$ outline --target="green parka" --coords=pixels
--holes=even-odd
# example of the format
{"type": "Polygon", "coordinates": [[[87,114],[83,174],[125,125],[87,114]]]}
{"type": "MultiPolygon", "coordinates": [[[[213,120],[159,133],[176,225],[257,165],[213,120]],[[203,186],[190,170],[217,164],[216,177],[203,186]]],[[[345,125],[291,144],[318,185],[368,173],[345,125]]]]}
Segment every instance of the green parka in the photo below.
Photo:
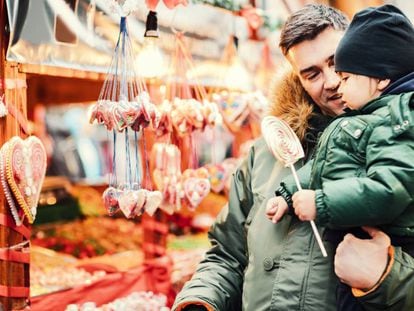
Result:
{"type": "MultiPolygon", "coordinates": [[[[378,226],[387,233],[399,236],[414,236],[414,101],[413,92],[396,95],[388,95],[377,98],[366,105],[359,111],[353,111],[335,119],[324,132],[320,139],[314,160],[305,165],[312,166],[310,176],[309,170],[306,166],[299,172],[303,187],[315,190],[317,213],[316,223],[339,229],[355,226],[367,225],[378,226]]],[[[294,193],[296,187],[292,178],[286,183],[287,191],[294,193]]]]}
{"type": "MultiPolygon", "coordinates": [[[[274,224],[265,217],[266,201],[273,196],[281,181],[290,174],[290,170],[276,161],[263,140],[259,139],[250,150],[250,154],[234,175],[228,205],[224,207],[210,231],[209,236],[212,246],[198,267],[192,279],[187,283],[177,297],[172,310],[179,310],[190,302],[207,305],[212,309],[222,311],[241,310],[258,311],[267,310],[290,311],[298,310],[307,311],[336,310],[335,295],[337,280],[333,270],[333,257],[335,249],[325,241],[328,254],[328,258],[323,257],[315,240],[309,223],[299,221],[296,217],[285,216],[278,224],[274,224]]],[[[360,299],[367,310],[387,310],[387,304],[400,303],[389,310],[403,310],[406,286],[414,286],[414,260],[397,249],[395,261],[390,274],[376,290],[360,299]],[[409,279],[411,284],[401,282],[409,279]]],[[[294,104],[298,105],[297,98],[291,98],[294,104]]],[[[319,228],[322,235],[325,228],[319,228]]]]}

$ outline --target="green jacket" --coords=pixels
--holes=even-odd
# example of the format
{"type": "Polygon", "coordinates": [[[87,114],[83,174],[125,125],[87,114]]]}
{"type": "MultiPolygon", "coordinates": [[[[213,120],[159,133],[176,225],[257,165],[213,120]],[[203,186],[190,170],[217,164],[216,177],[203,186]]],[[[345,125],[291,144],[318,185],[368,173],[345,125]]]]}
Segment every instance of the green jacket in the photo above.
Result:
{"type": "MultiPolygon", "coordinates": [[[[414,110],[410,105],[414,106],[414,100],[413,93],[404,93],[397,95],[389,95],[380,97],[370,102],[359,111],[346,114],[335,119],[326,129],[320,139],[313,161],[305,166],[312,166],[309,180],[308,168],[304,168],[304,172],[299,172],[304,188],[315,189],[317,214],[316,222],[320,225],[326,225],[335,229],[366,225],[378,226],[387,233],[399,236],[414,236],[414,110]]],[[[291,178],[286,184],[287,190],[292,193],[297,190],[291,178]]]]}
{"type": "MultiPolygon", "coordinates": [[[[336,311],[335,298],[335,289],[338,281],[333,271],[333,260],[334,248],[326,240],[324,243],[328,252],[328,258],[323,258],[308,222],[301,222],[296,217],[286,216],[277,224],[272,223],[265,217],[265,208],[267,200],[274,195],[274,191],[284,177],[290,174],[290,170],[284,167],[274,159],[263,140],[259,140],[252,148],[249,156],[234,175],[228,206],[222,211],[209,233],[212,246],[199,266],[192,279],[186,283],[183,289],[177,296],[173,310],[179,310],[181,306],[189,302],[207,303],[218,311],[243,310],[258,311],[267,310],[290,311],[296,310],[305,311],[336,311]]],[[[411,257],[404,254],[397,248],[395,259],[391,272],[376,290],[360,299],[366,310],[410,310],[402,306],[413,306],[414,286],[414,262],[411,257]],[[388,304],[393,306],[387,309],[388,304]],[[409,288],[411,293],[407,294],[409,288]]],[[[324,228],[319,228],[322,234],[324,228]]]]}

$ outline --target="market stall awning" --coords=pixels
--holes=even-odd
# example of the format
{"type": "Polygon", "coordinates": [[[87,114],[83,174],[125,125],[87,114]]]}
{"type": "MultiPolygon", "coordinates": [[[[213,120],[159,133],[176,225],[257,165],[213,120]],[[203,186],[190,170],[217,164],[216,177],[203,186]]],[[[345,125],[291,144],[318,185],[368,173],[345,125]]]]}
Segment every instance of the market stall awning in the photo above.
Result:
{"type": "MultiPolygon", "coordinates": [[[[45,66],[73,69],[83,71],[105,73],[109,65],[119,31],[119,22],[120,16],[108,6],[109,1],[101,0],[38,0],[34,1],[20,0],[6,0],[10,30],[10,39],[7,54],[7,60],[17,62],[26,65],[26,72],[45,73],[45,66]]],[[[218,60],[230,34],[236,31],[238,36],[243,39],[247,37],[247,25],[243,18],[235,16],[227,11],[204,5],[190,5],[186,7],[180,6],[173,10],[169,10],[160,3],[158,11],[159,24],[161,33],[159,43],[166,54],[174,48],[174,29],[185,32],[191,53],[196,60],[218,60]]],[[[148,11],[143,1],[136,11],[128,17],[129,30],[137,52],[142,44],[145,27],[145,18],[148,11]]]]}

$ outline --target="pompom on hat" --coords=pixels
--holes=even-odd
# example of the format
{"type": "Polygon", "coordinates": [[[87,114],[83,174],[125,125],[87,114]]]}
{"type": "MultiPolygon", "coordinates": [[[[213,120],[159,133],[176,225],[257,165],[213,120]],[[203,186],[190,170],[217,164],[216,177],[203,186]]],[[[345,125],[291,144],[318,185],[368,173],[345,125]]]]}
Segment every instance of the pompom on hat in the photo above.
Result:
{"type": "Polygon", "coordinates": [[[412,24],[408,18],[396,7],[392,5],[385,5],[378,7],[371,7],[358,12],[354,17],[339,44],[335,54],[335,70],[339,72],[345,72],[394,81],[414,71],[414,29],[412,24]]]}

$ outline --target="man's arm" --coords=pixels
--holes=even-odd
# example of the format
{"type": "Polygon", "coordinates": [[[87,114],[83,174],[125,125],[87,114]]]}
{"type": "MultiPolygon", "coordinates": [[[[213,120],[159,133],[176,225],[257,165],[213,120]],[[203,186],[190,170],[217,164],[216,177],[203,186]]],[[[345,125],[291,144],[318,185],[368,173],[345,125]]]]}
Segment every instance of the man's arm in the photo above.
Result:
{"type": "Polygon", "coordinates": [[[209,232],[209,239],[212,246],[198,266],[197,270],[190,281],[186,283],[183,289],[177,296],[173,309],[178,311],[192,304],[197,305],[203,305],[209,310],[241,310],[242,293],[242,289],[244,277],[244,271],[247,264],[247,258],[245,224],[246,218],[253,203],[253,197],[250,185],[250,176],[253,164],[254,154],[254,148],[252,148],[248,157],[239,168],[233,177],[232,184],[229,196],[229,202],[227,206],[223,208],[209,232]]]}
{"type": "Polygon", "coordinates": [[[383,310],[414,310],[414,259],[409,255],[401,251],[400,248],[391,246],[389,237],[383,232],[371,227],[363,227],[371,235],[372,239],[365,240],[359,239],[352,235],[347,235],[344,239],[338,246],[335,258],[335,272],[341,281],[353,287],[352,291],[366,311],[383,310]]]}

